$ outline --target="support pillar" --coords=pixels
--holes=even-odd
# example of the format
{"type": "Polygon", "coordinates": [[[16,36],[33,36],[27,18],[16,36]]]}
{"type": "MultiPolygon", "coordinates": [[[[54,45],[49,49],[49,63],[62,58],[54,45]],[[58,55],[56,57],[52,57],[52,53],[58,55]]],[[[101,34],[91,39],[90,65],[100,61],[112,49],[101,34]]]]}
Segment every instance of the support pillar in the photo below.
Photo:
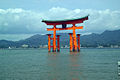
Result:
{"type": "Polygon", "coordinates": [[[60,52],[60,41],[59,43],[60,39],[60,35],[57,35],[57,51],[60,52]]]}
{"type": "Polygon", "coordinates": [[[77,51],[77,44],[76,37],[75,28],[75,24],[73,24],[73,51],[77,51]]]}
{"type": "Polygon", "coordinates": [[[54,27],[53,38],[53,52],[56,52],[56,25],[54,25],[53,29],[54,27]]]}
{"type": "Polygon", "coordinates": [[[77,34],[77,38],[78,44],[78,53],[80,50],[80,34],[77,34]]]}
{"type": "Polygon", "coordinates": [[[73,48],[73,42],[72,33],[69,33],[70,39],[70,52],[72,52],[73,48]]]}
{"type": "Polygon", "coordinates": [[[51,34],[47,34],[48,36],[48,52],[52,51],[51,50],[51,34]]]}

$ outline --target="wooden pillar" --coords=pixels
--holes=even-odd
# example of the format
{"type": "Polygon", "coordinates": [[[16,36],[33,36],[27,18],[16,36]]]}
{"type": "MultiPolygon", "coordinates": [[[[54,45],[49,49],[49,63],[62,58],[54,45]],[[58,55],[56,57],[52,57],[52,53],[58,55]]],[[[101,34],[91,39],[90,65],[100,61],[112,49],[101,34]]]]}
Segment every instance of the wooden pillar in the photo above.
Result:
{"type": "Polygon", "coordinates": [[[60,49],[60,41],[59,43],[60,39],[60,35],[57,35],[57,50],[59,53],[60,49]]]}
{"type": "Polygon", "coordinates": [[[48,36],[48,50],[50,53],[51,49],[51,34],[47,34],[48,36]]]}
{"type": "Polygon", "coordinates": [[[76,37],[75,28],[75,24],[73,24],[73,51],[77,51],[77,44],[76,37]]]}
{"type": "Polygon", "coordinates": [[[77,34],[77,38],[78,44],[78,53],[80,50],[80,34],[77,34]]]}
{"type": "Polygon", "coordinates": [[[53,52],[56,52],[56,25],[54,25],[53,29],[54,27],[53,38],[53,52]]]}
{"type": "Polygon", "coordinates": [[[72,52],[73,48],[73,44],[72,33],[69,33],[70,39],[70,52],[72,52]]]}

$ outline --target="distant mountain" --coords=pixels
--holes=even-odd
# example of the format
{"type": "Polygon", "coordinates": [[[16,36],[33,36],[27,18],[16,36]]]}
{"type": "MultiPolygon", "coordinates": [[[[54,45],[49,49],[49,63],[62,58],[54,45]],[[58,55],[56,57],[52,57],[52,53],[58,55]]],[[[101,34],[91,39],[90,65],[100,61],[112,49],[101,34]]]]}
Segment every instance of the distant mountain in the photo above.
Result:
{"type": "Polygon", "coordinates": [[[47,44],[47,35],[42,35],[36,34],[38,35],[31,36],[31,37],[24,40],[17,41],[16,43],[19,44],[20,47],[22,45],[25,44],[29,45],[29,47],[38,47],[39,45],[43,45],[47,44]]]}
{"type": "MultiPolygon", "coordinates": [[[[98,47],[96,46],[101,45],[108,47],[106,46],[115,45],[120,45],[120,30],[109,31],[107,30],[100,34],[97,34],[93,33],[89,35],[84,35],[80,37],[81,45],[87,47],[92,47],[90,46],[94,47],[98,47]]],[[[47,35],[43,35],[37,34],[38,35],[31,36],[31,37],[24,40],[16,41],[15,42],[11,41],[4,40],[0,40],[0,48],[8,48],[9,46],[16,47],[22,47],[20,46],[24,44],[29,45],[29,47],[37,47],[41,45],[46,45],[48,41],[47,42],[48,38],[47,35]]],[[[69,45],[69,37],[68,33],[60,33],[61,37],[60,35],[60,44],[61,46],[68,45],[69,45]]]]}
{"type": "Polygon", "coordinates": [[[8,48],[10,46],[16,46],[15,42],[11,41],[4,40],[0,40],[0,48],[8,48]]]}
{"type": "Polygon", "coordinates": [[[87,46],[93,46],[104,45],[105,46],[114,45],[118,44],[116,45],[120,45],[120,30],[108,31],[109,30],[105,31],[101,34],[96,34],[94,33],[89,35],[81,36],[81,44],[87,46]]]}
{"type": "MultiPolygon", "coordinates": [[[[43,35],[37,34],[33,36],[31,36],[31,37],[24,40],[17,41],[16,43],[20,45],[18,46],[24,45],[22,44],[26,44],[30,46],[31,47],[37,47],[41,45],[47,45],[48,40],[48,36],[47,35],[43,35]]],[[[62,35],[60,38],[60,43],[62,46],[67,45],[69,45],[69,35],[66,33],[61,33],[58,35],[62,35]]]]}

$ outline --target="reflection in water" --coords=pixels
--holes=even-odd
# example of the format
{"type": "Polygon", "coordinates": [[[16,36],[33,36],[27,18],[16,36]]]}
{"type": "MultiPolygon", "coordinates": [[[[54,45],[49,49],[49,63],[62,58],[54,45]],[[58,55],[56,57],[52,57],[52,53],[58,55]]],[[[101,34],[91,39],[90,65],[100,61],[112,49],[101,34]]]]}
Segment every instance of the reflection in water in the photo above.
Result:
{"type": "Polygon", "coordinates": [[[56,60],[58,60],[56,56],[58,56],[58,53],[54,52],[52,53],[48,53],[48,65],[49,69],[48,78],[50,80],[57,80],[57,76],[58,78],[57,74],[60,72],[56,70],[58,70],[58,66],[56,65],[58,65],[58,61],[56,60]]]}
{"type": "Polygon", "coordinates": [[[62,54],[56,53],[49,53],[48,56],[48,64],[49,70],[48,79],[51,80],[81,80],[79,79],[85,80],[85,78],[83,78],[80,68],[80,61],[79,63],[80,59],[80,53],[74,52],[70,52],[70,54],[66,54],[60,53],[62,54]]]}
{"type": "Polygon", "coordinates": [[[70,59],[70,65],[71,71],[70,72],[70,76],[72,76],[72,80],[79,80],[79,75],[80,77],[79,71],[80,73],[79,69],[80,65],[79,66],[78,56],[79,56],[77,52],[73,52],[69,53],[71,54],[69,61],[70,59]]]}
{"type": "Polygon", "coordinates": [[[81,59],[80,54],[80,52],[70,52],[70,58],[69,56],[70,60],[69,58],[70,62],[70,66],[71,70],[70,71],[70,75],[72,80],[86,80],[84,76],[82,75],[81,68],[81,64],[80,57],[81,59]]]}

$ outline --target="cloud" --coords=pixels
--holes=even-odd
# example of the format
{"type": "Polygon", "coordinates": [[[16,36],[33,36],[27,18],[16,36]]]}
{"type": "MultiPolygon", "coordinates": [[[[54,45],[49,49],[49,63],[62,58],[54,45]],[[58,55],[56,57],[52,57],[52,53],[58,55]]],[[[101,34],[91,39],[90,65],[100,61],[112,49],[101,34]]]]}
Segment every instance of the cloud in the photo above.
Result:
{"type": "Polygon", "coordinates": [[[86,9],[78,9],[70,10],[65,8],[55,7],[53,9],[52,7],[49,11],[50,15],[48,17],[51,19],[64,19],[77,18],[85,16],[89,14],[90,15],[88,20],[83,23],[82,25],[84,25],[84,29],[82,30],[77,30],[77,32],[90,33],[100,33],[106,30],[113,30],[120,29],[120,11],[112,11],[108,9],[104,10],[100,10],[86,9]]]}
{"type": "Polygon", "coordinates": [[[42,16],[44,19],[44,15],[42,13],[38,13],[33,11],[20,9],[11,9],[3,10],[5,9],[0,9],[0,33],[3,34],[16,34],[31,33],[42,32],[44,28],[42,28],[41,19],[42,16]]]}
{"type": "Polygon", "coordinates": [[[82,25],[84,25],[84,29],[82,30],[77,30],[77,32],[84,33],[90,33],[97,32],[99,33],[104,31],[105,30],[111,30],[120,29],[120,11],[112,11],[108,9],[104,10],[100,10],[86,9],[74,9],[74,10],[58,7],[54,7],[44,12],[38,12],[29,10],[25,10],[20,8],[12,9],[0,9],[0,34],[21,34],[42,33],[42,34],[46,33],[46,31],[47,25],[41,22],[42,19],[56,20],[61,19],[66,19],[77,18],[85,16],[89,14],[89,20],[85,21],[82,25]]]}

